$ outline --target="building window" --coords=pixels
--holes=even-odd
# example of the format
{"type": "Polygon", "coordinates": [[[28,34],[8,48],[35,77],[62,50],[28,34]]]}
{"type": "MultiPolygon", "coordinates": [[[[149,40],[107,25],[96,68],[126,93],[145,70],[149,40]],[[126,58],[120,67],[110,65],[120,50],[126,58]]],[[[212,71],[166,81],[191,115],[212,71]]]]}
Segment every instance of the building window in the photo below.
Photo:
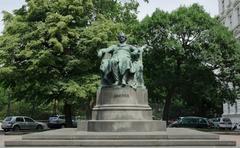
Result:
{"type": "Polygon", "coordinates": [[[238,26],[240,23],[240,8],[238,6],[237,11],[237,16],[238,26]]]}
{"type": "Polygon", "coordinates": [[[230,104],[228,102],[227,105],[228,114],[230,114],[230,104]]]}
{"type": "Polygon", "coordinates": [[[222,12],[224,12],[225,6],[224,0],[222,0],[222,12]]]}
{"type": "Polygon", "coordinates": [[[237,115],[238,111],[238,105],[236,101],[235,106],[235,112],[237,115]]]}
{"type": "Polygon", "coordinates": [[[232,15],[230,15],[229,18],[230,29],[233,25],[233,21],[232,23],[233,19],[232,21],[232,15]]]}
{"type": "Polygon", "coordinates": [[[230,1],[232,0],[228,0],[228,5],[226,6],[230,7],[232,2],[230,1]]]}

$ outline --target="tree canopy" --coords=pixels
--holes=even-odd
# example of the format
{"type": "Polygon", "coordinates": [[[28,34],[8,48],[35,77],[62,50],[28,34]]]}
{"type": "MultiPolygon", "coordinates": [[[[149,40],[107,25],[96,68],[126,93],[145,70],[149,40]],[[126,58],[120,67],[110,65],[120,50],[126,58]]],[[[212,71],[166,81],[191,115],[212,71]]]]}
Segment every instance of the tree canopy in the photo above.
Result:
{"type": "MultiPolygon", "coordinates": [[[[238,42],[234,37],[233,34],[216,19],[207,14],[201,6],[195,4],[190,7],[181,7],[171,13],[167,13],[157,9],[152,16],[148,16],[140,23],[136,32],[137,40],[148,44],[154,48],[145,55],[144,61],[146,80],[150,93],[152,99],[155,98],[154,102],[164,102],[163,119],[168,120],[168,115],[170,111],[170,105],[179,99],[186,104],[189,104],[186,107],[192,108],[189,114],[194,115],[200,115],[204,116],[214,112],[222,106],[222,102],[227,100],[234,101],[236,98],[237,87],[231,87],[231,85],[237,86],[235,82],[238,82],[239,69],[238,65],[239,61],[239,52],[240,50],[238,42]]],[[[179,115],[185,115],[180,110],[179,115]]]]}
{"type": "Polygon", "coordinates": [[[63,100],[66,105],[81,101],[85,101],[90,98],[96,91],[98,84],[98,70],[99,60],[97,59],[96,52],[99,48],[105,47],[115,41],[117,32],[124,29],[128,22],[137,22],[135,13],[138,5],[136,1],[132,0],[126,3],[122,3],[118,1],[108,0],[101,1],[89,0],[27,0],[25,5],[21,8],[14,11],[14,14],[4,12],[4,22],[5,26],[3,34],[0,38],[0,63],[2,66],[0,69],[0,79],[4,87],[11,88],[12,96],[19,100],[25,99],[30,101],[34,100],[40,103],[49,103],[54,99],[63,100]]]}

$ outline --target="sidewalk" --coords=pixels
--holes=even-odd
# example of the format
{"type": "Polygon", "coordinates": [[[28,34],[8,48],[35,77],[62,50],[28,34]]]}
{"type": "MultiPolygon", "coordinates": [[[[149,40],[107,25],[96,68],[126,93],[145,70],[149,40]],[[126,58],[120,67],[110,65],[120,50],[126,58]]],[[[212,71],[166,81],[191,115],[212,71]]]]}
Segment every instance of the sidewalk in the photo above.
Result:
{"type": "MultiPolygon", "coordinates": [[[[7,140],[20,140],[22,136],[23,135],[8,135],[0,134],[0,148],[4,148],[4,141],[7,140]]],[[[240,148],[240,135],[220,135],[220,140],[227,140],[236,141],[237,143],[237,147],[235,148],[240,148]]],[[[191,147],[194,148],[198,148],[196,147],[191,147]]],[[[163,148],[165,147],[160,147],[163,148]]],[[[166,147],[169,148],[171,147],[166,147]]],[[[184,148],[186,147],[181,147],[184,148]]],[[[203,148],[202,146],[201,148],[203,148]]],[[[208,146],[207,148],[209,148],[208,146]]]]}
{"type": "Polygon", "coordinates": [[[239,147],[240,148],[240,135],[220,135],[220,140],[230,140],[238,142],[237,143],[237,147],[239,147]]]}
{"type": "Polygon", "coordinates": [[[10,136],[5,136],[4,134],[0,134],[0,148],[4,148],[4,141],[6,140],[10,140],[21,139],[21,136],[14,136],[16,135],[10,136]]]}

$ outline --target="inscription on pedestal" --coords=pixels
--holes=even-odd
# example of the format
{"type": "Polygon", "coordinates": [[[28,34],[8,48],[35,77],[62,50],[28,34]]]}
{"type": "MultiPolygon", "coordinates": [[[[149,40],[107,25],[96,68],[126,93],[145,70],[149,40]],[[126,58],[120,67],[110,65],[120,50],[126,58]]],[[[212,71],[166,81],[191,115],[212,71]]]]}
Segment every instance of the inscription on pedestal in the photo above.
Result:
{"type": "Polygon", "coordinates": [[[115,98],[125,97],[129,98],[129,94],[115,94],[114,97],[115,98]]]}

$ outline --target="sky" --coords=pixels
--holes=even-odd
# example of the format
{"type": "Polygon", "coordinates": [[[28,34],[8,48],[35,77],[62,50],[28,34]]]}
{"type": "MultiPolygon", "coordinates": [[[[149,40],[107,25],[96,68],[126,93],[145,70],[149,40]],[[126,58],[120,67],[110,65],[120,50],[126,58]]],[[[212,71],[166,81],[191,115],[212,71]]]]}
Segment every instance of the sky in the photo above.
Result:
{"type": "Polygon", "coordinates": [[[156,10],[154,9],[158,8],[165,11],[171,12],[171,11],[176,9],[180,6],[186,5],[184,6],[189,6],[192,4],[197,3],[204,6],[204,8],[211,16],[215,16],[218,15],[218,0],[149,0],[149,2],[148,4],[144,2],[142,1],[144,0],[138,0],[140,4],[139,12],[138,17],[140,20],[145,17],[148,13],[150,15],[156,10]]]}
{"type": "MultiPolygon", "coordinates": [[[[142,2],[144,1],[142,0],[138,0],[140,4],[138,17],[140,21],[142,19],[147,15],[151,15],[154,12],[156,8],[158,8],[165,11],[171,12],[171,11],[176,9],[180,6],[183,5],[188,6],[194,3],[199,3],[199,4],[204,6],[205,10],[212,16],[216,16],[218,13],[218,0],[149,0],[149,3],[142,2]]],[[[12,12],[12,10],[20,8],[25,2],[25,0],[0,0],[0,12],[5,11],[12,12]]],[[[3,17],[2,13],[0,13],[0,35],[4,27],[3,26],[2,17],[3,17]]]]}

